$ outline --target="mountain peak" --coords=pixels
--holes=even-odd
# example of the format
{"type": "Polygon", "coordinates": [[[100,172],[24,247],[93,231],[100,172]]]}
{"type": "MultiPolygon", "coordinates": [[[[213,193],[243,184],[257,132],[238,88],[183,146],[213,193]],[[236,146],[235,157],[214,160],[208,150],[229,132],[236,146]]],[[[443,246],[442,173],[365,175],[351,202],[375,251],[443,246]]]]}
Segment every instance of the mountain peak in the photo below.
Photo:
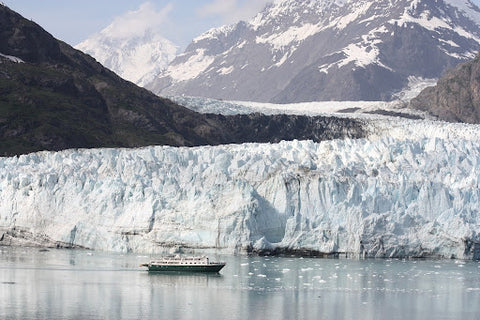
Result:
{"type": "Polygon", "coordinates": [[[76,48],[91,55],[105,66],[113,71],[123,78],[139,85],[143,85],[153,80],[154,76],[160,73],[177,54],[178,50],[178,46],[161,35],[160,22],[168,10],[168,6],[162,10],[157,12],[151,3],[147,2],[140,6],[139,10],[129,12],[122,16],[117,18],[108,26],[99,32],[76,46],[76,48]]]}
{"type": "Polygon", "coordinates": [[[153,80],[154,76],[160,73],[176,55],[178,50],[177,46],[157,33],[150,29],[145,30],[142,34],[131,37],[120,36],[110,30],[108,27],[99,33],[94,35],[76,46],[77,49],[82,51],[91,55],[105,66],[115,72],[123,78],[139,85],[143,85],[153,80]]]}
{"type": "Polygon", "coordinates": [[[147,86],[155,92],[165,95],[186,95],[238,100],[253,100],[265,102],[298,102],[322,100],[388,100],[407,86],[409,77],[426,78],[438,78],[443,71],[459,63],[473,58],[480,47],[480,9],[469,0],[360,0],[303,1],[283,0],[272,3],[248,22],[212,30],[195,39],[183,54],[177,57],[160,76],[147,86]]]}

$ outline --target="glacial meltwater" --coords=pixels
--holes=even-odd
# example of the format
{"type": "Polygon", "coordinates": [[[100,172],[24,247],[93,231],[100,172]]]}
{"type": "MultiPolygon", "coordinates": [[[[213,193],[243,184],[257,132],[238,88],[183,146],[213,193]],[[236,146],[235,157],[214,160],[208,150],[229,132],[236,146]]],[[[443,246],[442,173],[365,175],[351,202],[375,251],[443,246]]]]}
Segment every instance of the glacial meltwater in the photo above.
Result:
{"type": "Polygon", "coordinates": [[[151,274],[138,266],[152,257],[135,254],[117,254],[87,251],[0,247],[0,319],[252,319],[480,319],[480,263],[472,261],[442,260],[372,260],[303,258],[293,257],[259,257],[210,255],[211,259],[227,261],[227,266],[218,274],[151,274]]]}

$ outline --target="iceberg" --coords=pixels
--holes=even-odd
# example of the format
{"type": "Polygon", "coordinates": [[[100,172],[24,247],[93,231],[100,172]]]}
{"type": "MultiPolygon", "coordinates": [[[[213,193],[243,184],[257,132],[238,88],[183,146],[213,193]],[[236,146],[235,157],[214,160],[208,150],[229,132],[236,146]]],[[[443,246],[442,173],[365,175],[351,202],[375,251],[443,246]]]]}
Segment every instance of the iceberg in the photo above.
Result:
{"type": "Polygon", "coordinates": [[[173,249],[196,250],[220,250],[225,253],[308,252],[319,254],[343,254],[367,257],[436,257],[466,259],[480,259],[480,150],[478,126],[446,124],[437,122],[397,120],[369,122],[371,134],[369,138],[325,141],[320,143],[309,141],[294,141],[275,144],[250,144],[209,147],[179,148],[160,146],[137,149],[101,149],[43,152],[0,159],[0,244],[29,244],[68,246],[118,252],[161,253],[173,249]]]}

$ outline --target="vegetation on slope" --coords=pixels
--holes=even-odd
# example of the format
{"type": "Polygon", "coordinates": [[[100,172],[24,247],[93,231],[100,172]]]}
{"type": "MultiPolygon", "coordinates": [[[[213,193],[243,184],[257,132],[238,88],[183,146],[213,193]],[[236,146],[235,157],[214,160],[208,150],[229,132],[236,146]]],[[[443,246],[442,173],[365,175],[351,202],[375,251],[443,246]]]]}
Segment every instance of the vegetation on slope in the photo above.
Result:
{"type": "Polygon", "coordinates": [[[25,63],[16,63],[0,55],[0,156],[9,156],[43,150],[59,150],[71,148],[114,147],[137,147],[151,145],[191,146],[198,145],[252,142],[271,142],[295,139],[312,139],[317,141],[334,137],[360,137],[364,135],[361,123],[353,120],[318,117],[314,118],[281,116],[271,117],[260,115],[226,117],[218,115],[207,115],[199,114],[165,99],[122,79],[87,55],[54,38],[35,23],[25,19],[5,6],[0,5],[0,54],[18,57],[25,63]]]}

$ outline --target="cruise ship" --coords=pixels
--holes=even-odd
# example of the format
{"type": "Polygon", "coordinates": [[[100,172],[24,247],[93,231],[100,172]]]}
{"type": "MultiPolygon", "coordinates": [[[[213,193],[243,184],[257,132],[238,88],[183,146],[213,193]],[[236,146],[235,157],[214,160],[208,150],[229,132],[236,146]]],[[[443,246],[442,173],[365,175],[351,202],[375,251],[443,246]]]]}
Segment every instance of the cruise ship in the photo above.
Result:
{"type": "Polygon", "coordinates": [[[147,267],[148,271],[157,272],[175,271],[178,272],[202,272],[217,273],[227,264],[224,262],[210,262],[209,258],[204,256],[200,257],[185,257],[176,255],[174,256],[169,256],[163,257],[159,259],[153,260],[148,263],[142,264],[139,266],[143,267],[147,267]]]}

